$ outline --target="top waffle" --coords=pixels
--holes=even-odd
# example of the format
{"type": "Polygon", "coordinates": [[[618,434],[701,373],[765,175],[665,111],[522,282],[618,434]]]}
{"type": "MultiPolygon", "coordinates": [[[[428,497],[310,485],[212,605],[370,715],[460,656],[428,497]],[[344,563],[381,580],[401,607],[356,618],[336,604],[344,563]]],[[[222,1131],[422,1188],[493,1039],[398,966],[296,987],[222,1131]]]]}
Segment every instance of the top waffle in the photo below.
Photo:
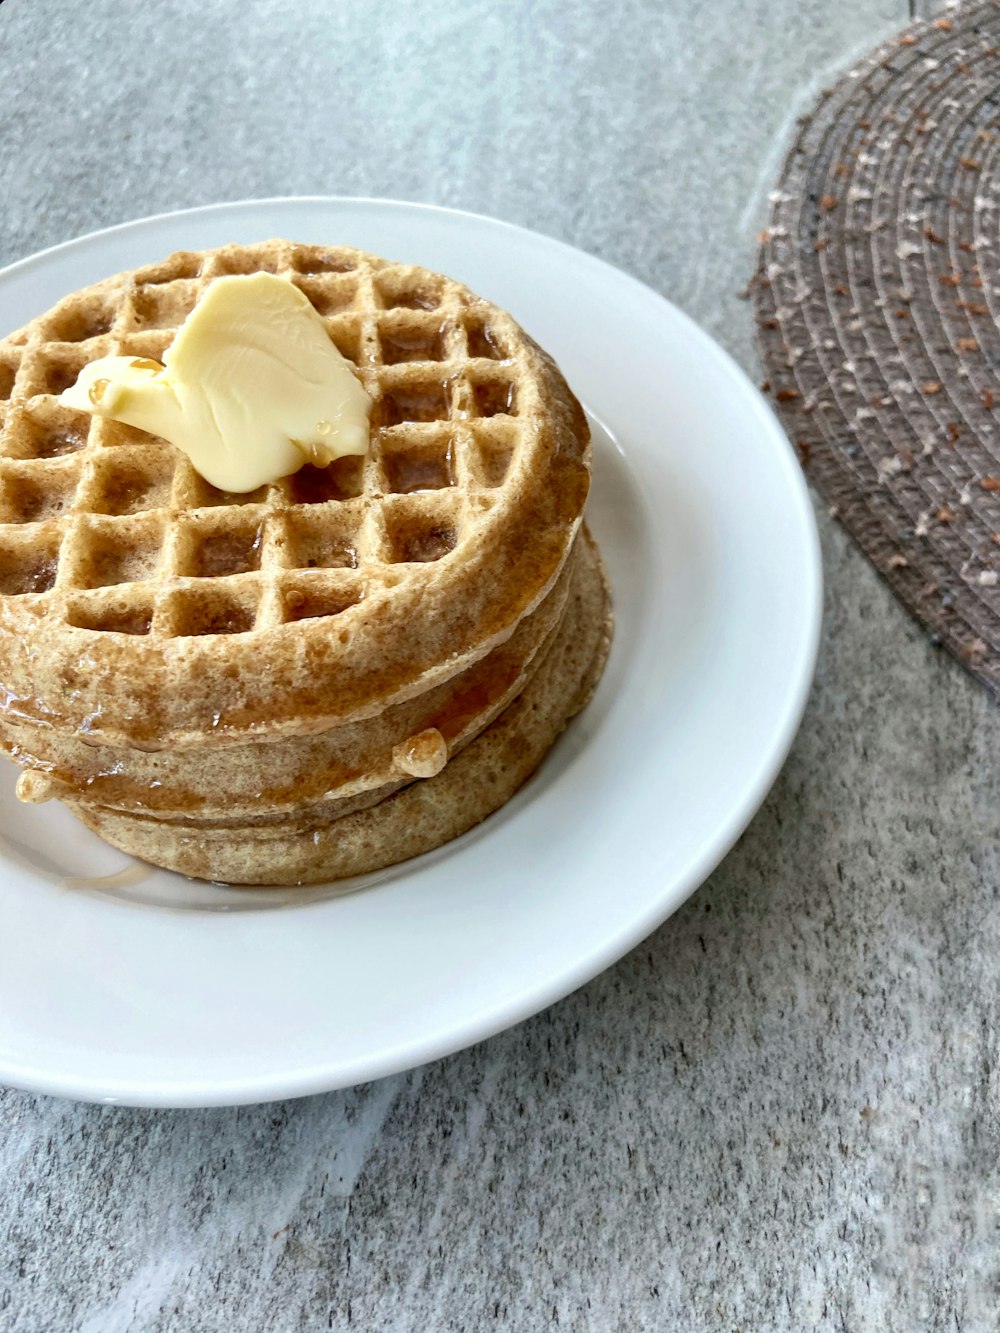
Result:
{"type": "Polygon", "coordinates": [[[70,297],[0,344],[0,671],[8,712],[101,738],[155,746],[279,731],[308,731],[369,715],[448,678],[504,640],[554,584],[579,523],[589,483],[588,433],[582,412],[555,366],[507,314],[442,276],[347,249],[271,243],[173,255],[163,263],[109,279],[70,297]],[[300,472],[248,495],[227,495],[204,481],[173,446],[132,428],[65,409],[57,398],[87,362],[110,353],[160,359],[207,284],[218,275],[256,271],[285,275],[307,295],[374,401],[370,453],[300,472]]]}

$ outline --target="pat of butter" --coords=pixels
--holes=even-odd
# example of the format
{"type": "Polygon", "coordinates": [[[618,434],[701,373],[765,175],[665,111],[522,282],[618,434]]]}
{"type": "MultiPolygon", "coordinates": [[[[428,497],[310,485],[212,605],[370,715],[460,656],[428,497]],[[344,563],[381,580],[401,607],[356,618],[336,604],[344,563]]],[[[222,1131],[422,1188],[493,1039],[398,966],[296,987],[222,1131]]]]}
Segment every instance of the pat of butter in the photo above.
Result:
{"type": "Polygon", "coordinates": [[[368,449],[370,398],[327,333],[325,325],[305,295],[288,281],[264,273],[216,278],[183,323],[164,357],[164,365],[144,358],[109,356],[88,364],[59,400],[70,408],[117,420],[167,439],[186,454],[201,476],[220,489],[242,494],[294,472],[307,462],[323,466],[344,455],[364,455],[368,449]]]}

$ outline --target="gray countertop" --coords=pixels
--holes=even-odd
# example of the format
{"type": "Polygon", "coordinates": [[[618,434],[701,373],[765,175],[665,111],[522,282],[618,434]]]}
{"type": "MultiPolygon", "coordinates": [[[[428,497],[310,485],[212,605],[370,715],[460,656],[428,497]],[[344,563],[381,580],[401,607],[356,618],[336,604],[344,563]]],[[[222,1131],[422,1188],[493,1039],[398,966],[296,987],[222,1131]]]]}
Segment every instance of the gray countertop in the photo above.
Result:
{"type": "MultiPolygon", "coordinates": [[[[794,751],[768,800],[737,847],[686,907],[619,964],[547,1012],[462,1054],[376,1084],[306,1100],[232,1110],[159,1112],[79,1105],[12,1091],[0,1093],[0,1327],[13,1333],[337,1329],[975,1330],[993,1328],[1000,1290],[1000,1079],[995,961],[1000,954],[998,824],[1000,712],[983,690],[934,648],[828,517],[820,511],[827,580],[825,630],[815,687],[794,751]]],[[[172,0],[156,5],[9,0],[0,7],[0,77],[6,118],[0,142],[0,263],[124,218],[211,201],[274,194],[368,194],[462,206],[537,228],[617,263],[684,307],[754,373],[744,287],[783,141],[813,87],[907,18],[907,0],[624,0],[617,6],[532,0],[323,5],[322,0],[172,0]]]]}

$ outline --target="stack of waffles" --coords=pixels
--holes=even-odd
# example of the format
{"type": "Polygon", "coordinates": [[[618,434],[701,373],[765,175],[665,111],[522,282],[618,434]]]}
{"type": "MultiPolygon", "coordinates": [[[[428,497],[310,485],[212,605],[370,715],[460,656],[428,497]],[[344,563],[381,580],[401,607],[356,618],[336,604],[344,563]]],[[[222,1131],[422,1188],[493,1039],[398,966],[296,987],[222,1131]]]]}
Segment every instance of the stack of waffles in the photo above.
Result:
{"type": "Polygon", "coordinates": [[[599,557],[581,522],[589,483],[589,436],[584,416],[553,361],[502,311],[440,275],[355,251],[272,242],[175,256],[76,293],[0,344],[0,741],[22,770],[17,793],[25,801],[61,799],[91,828],[120,849],[191,876],[238,883],[305,883],[366,872],[436,847],[494,811],[529,777],[566,723],[589,699],[610,642],[608,599],[599,557]],[[260,271],[286,277],[306,294],[373,400],[369,454],[300,472],[244,496],[221,492],[201,478],[173,445],[131,427],[74,412],[58,400],[85,364],[108,353],[160,360],[182,321],[215,276],[260,271]]]}

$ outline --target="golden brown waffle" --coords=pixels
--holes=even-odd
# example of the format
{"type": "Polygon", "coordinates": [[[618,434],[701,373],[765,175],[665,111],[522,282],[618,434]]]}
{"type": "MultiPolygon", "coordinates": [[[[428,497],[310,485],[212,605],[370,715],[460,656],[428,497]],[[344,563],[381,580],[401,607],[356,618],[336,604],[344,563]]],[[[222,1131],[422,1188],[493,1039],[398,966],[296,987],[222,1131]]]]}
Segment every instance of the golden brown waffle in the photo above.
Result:
{"type": "Polygon", "coordinates": [[[132,854],[195,877],[220,879],[239,884],[303,884],[367,873],[430,850],[463,833],[500,807],[529,779],[569,720],[587,704],[603,670],[611,638],[610,602],[599,554],[590,540],[580,542],[566,612],[524,691],[436,777],[410,784],[372,806],[346,812],[334,820],[314,819],[242,826],[187,823],[169,827],[161,821],[92,804],[75,806],[78,817],[109,842],[132,854]]]}
{"type": "Polygon", "coordinates": [[[24,775],[17,790],[24,800],[68,799],[85,790],[88,802],[123,811],[141,811],[156,817],[231,823],[272,822],[289,814],[329,817],[361,796],[365,805],[410,779],[398,766],[397,748],[401,740],[435,728],[453,756],[476,736],[524,687],[563,616],[575,559],[571,556],[552,591],[534,612],[523,618],[509,638],[463,671],[417,696],[387,707],[381,714],[302,736],[280,734],[265,745],[258,737],[216,746],[212,737],[202,747],[145,751],[99,743],[93,737],[55,728],[39,728],[10,717],[0,724],[0,745],[29,752],[38,766],[24,775]]]}
{"type": "Polygon", "coordinates": [[[608,602],[596,550],[580,529],[589,482],[589,435],[583,413],[555,365],[507,315],[448,278],[352,250],[271,243],[181,255],[76,293],[0,345],[0,745],[25,768],[17,790],[24,800],[59,798],[112,843],[158,864],[211,878],[284,884],[333,877],[392,863],[454,836],[500,805],[529,776],[569,717],[583,705],[602,668],[609,635],[608,602]],[[57,398],[89,361],[112,353],[161,360],[176,330],[215,276],[264,270],[287,277],[306,293],[374,401],[369,455],[302,471],[245,496],[223,493],[202,479],[174,446],[132,428],[65,408],[57,398]]]}
{"type": "Polygon", "coordinates": [[[588,436],[582,413],[554,364],[505,313],[440,275],[346,249],[271,243],[184,254],[85,289],[0,344],[0,673],[11,713],[111,742],[173,747],[284,730],[298,734],[365,717],[448,678],[501,642],[552,588],[579,523],[588,485],[588,436]],[[72,412],[57,400],[86,362],[111,353],[159,359],[207,284],[218,275],[262,270],[287,276],[307,294],[375,402],[370,455],[300,472],[245,497],[222,493],[200,478],[177,450],[130,427],[72,412]]]}

